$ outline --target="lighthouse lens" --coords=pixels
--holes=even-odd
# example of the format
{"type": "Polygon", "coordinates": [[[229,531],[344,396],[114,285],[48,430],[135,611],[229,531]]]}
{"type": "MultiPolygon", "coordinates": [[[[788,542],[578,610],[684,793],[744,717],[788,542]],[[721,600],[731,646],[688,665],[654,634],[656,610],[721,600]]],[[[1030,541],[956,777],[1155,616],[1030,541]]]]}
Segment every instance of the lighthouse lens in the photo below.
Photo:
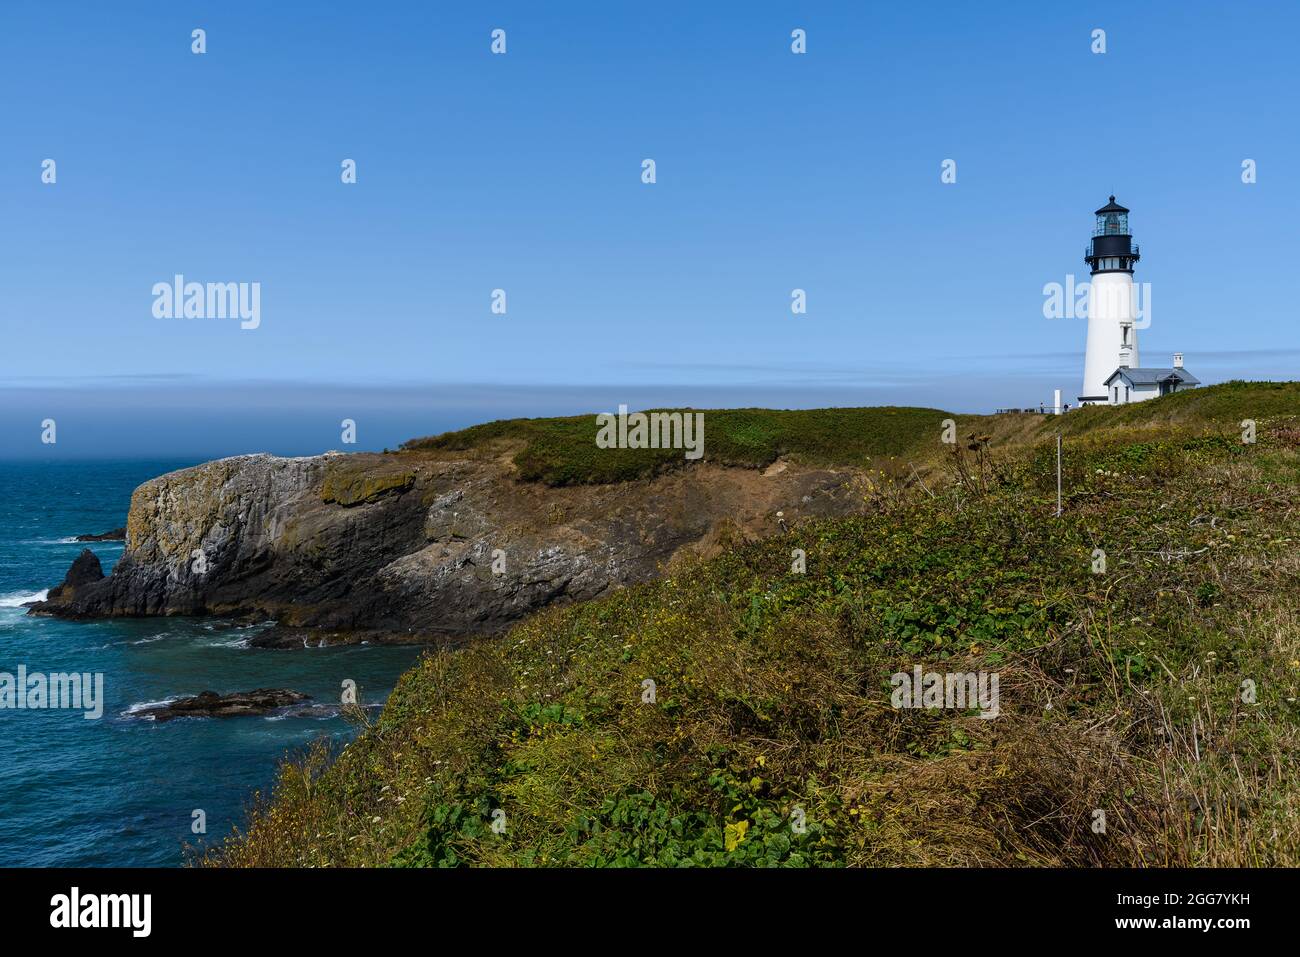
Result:
{"type": "Polygon", "coordinates": [[[1128,222],[1126,213],[1111,212],[1106,214],[1097,216],[1095,235],[1128,235],[1128,222]]]}

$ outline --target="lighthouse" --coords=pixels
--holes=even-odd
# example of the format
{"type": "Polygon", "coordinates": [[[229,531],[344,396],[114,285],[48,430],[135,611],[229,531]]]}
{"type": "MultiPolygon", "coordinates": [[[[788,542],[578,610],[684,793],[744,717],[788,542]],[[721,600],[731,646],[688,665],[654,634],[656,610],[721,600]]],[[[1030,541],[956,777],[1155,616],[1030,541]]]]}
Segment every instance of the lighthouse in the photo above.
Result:
{"type": "Polygon", "coordinates": [[[1095,211],[1095,228],[1084,258],[1091,271],[1085,364],[1082,391],[1078,399],[1081,404],[1107,403],[1110,397],[1107,380],[1117,369],[1138,366],[1139,362],[1134,315],[1136,311],[1133,282],[1133,269],[1140,257],[1139,247],[1133,244],[1128,221],[1129,209],[1117,204],[1112,194],[1107,205],[1095,211]]]}
{"type": "MultiPolygon", "coordinates": [[[[1195,387],[1201,382],[1183,367],[1183,353],[1174,353],[1173,366],[1142,368],[1139,362],[1135,319],[1138,315],[1133,278],[1133,267],[1140,258],[1139,248],[1133,244],[1128,221],[1128,209],[1118,204],[1112,194],[1107,205],[1095,211],[1096,221],[1091,241],[1085,252],[1085,261],[1091,269],[1086,349],[1083,384],[1079,402],[1085,405],[1102,404],[1121,405],[1160,397],[1195,387]]],[[[1149,316],[1149,297],[1145,305],[1149,316]]]]}

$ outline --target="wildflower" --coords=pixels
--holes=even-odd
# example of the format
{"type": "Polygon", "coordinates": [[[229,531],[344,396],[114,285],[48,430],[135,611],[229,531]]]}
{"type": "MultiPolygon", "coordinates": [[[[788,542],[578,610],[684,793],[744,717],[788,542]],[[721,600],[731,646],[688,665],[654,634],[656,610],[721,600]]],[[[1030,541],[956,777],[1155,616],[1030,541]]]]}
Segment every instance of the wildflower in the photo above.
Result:
{"type": "Polygon", "coordinates": [[[743,842],[747,831],[749,827],[749,820],[744,820],[733,824],[726,825],[725,834],[725,847],[728,852],[734,851],[739,844],[743,842]]]}

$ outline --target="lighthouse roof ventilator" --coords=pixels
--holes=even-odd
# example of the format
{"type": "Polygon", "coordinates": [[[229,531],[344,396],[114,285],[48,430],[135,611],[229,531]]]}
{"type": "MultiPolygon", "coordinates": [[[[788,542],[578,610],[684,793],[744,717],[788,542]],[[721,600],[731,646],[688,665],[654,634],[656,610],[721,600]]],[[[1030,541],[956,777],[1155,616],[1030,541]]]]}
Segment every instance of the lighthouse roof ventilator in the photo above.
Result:
{"type": "Polygon", "coordinates": [[[1200,382],[1182,367],[1182,353],[1175,354],[1173,366],[1168,368],[1141,368],[1139,358],[1133,276],[1134,267],[1141,257],[1139,247],[1133,243],[1128,220],[1130,210],[1117,203],[1113,194],[1106,205],[1095,211],[1095,227],[1084,258],[1091,271],[1086,349],[1082,390],[1079,399],[1080,404],[1121,404],[1153,398],[1196,386],[1200,382]]]}

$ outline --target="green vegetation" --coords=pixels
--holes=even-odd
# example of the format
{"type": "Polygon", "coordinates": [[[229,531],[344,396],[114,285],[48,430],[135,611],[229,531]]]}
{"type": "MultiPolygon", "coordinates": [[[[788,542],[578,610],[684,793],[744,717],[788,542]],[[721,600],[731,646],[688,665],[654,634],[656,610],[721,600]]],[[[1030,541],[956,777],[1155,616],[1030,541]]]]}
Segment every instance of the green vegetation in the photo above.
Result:
{"type": "MultiPolygon", "coordinates": [[[[319,745],[283,767],[273,795],[261,797],[245,829],[201,859],[206,864],[277,866],[525,866],[1300,865],[1300,705],[1300,399],[1295,386],[1230,385],[1123,409],[1084,410],[1049,423],[1066,429],[1065,515],[1055,518],[1054,443],[1046,435],[991,444],[979,434],[1007,435],[1006,421],[965,419],[960,442],[936,459],[928,440],[940,414],[926,410],[881,410],[921,430],[909,441],[904,427],[854,441],[853,455],[926,451],[917,469],[865,475],[861,516],[811,523],[588,604],[554,609],[527,620],[499,639],[426,655],[402,680],[377,721],[338,755],[319,745]],[[983,721],[975,711],[893,709],[889,677],[917,665],[943,672],[996,671],[1000,676],[1000,717],[983,721]],[[1260,420],[1257,444],[1241,443],[1239,419],[1260,420]],[[792,571],[792,550],[806,552],[806,574],[792,571]]],[[[529,420],[425,440],[450,449],[504,436],[523,438],[556,468],[594,480],[598,464],[582,465],[568,425],[529,420]]],[[[773,453],[839,456],[851,444],[839,418],[862,410],[807,413],[815,435],[800,440],[755,428],[750,465],[773,453]]],[[[793,414],[744,411],[732,422],[771,422],[793,414]]]]}
{"type": "Polygon", "coordinates": [[[1249,418],[1262,424],[1277,418],[1293,418],[1300,409],[1300,382],[1253,382],[1234,381],[1211,387],[1193,389],[1152,401],[1116,407],[1090,406],[1074,410],[1058,420],[1054,417],[1044,427],[1055,431],[1058,427],[1067,435],[1083,434],[1101,428],[1134,427],[1143,428],[1164,424],[1178,424],[1182,429],[1211,428],[1221,432],[1232,432],[1241,420],[1249,418]]]}
{"type": "MultiPolygon", "coordinates": [[[[935,441],[939,421],[949,414],[939,410],[903,407],[802,410],[737,409],[705,411],[704,461],[723,465],[762,468],[784,455],[808,465],[864,464],[873,458],[902,455],[923,440],[935,441]]],[[[595,415],[562,418],[501,420],[438,436],[413,440],[403,444],[403,450],[468,451],[503,441],[523,445],[513,459],[521,479],[555,486],[629,481],[688,464],[681,449],[600,449],[595,442],[597,431],[595,415]]]]}

